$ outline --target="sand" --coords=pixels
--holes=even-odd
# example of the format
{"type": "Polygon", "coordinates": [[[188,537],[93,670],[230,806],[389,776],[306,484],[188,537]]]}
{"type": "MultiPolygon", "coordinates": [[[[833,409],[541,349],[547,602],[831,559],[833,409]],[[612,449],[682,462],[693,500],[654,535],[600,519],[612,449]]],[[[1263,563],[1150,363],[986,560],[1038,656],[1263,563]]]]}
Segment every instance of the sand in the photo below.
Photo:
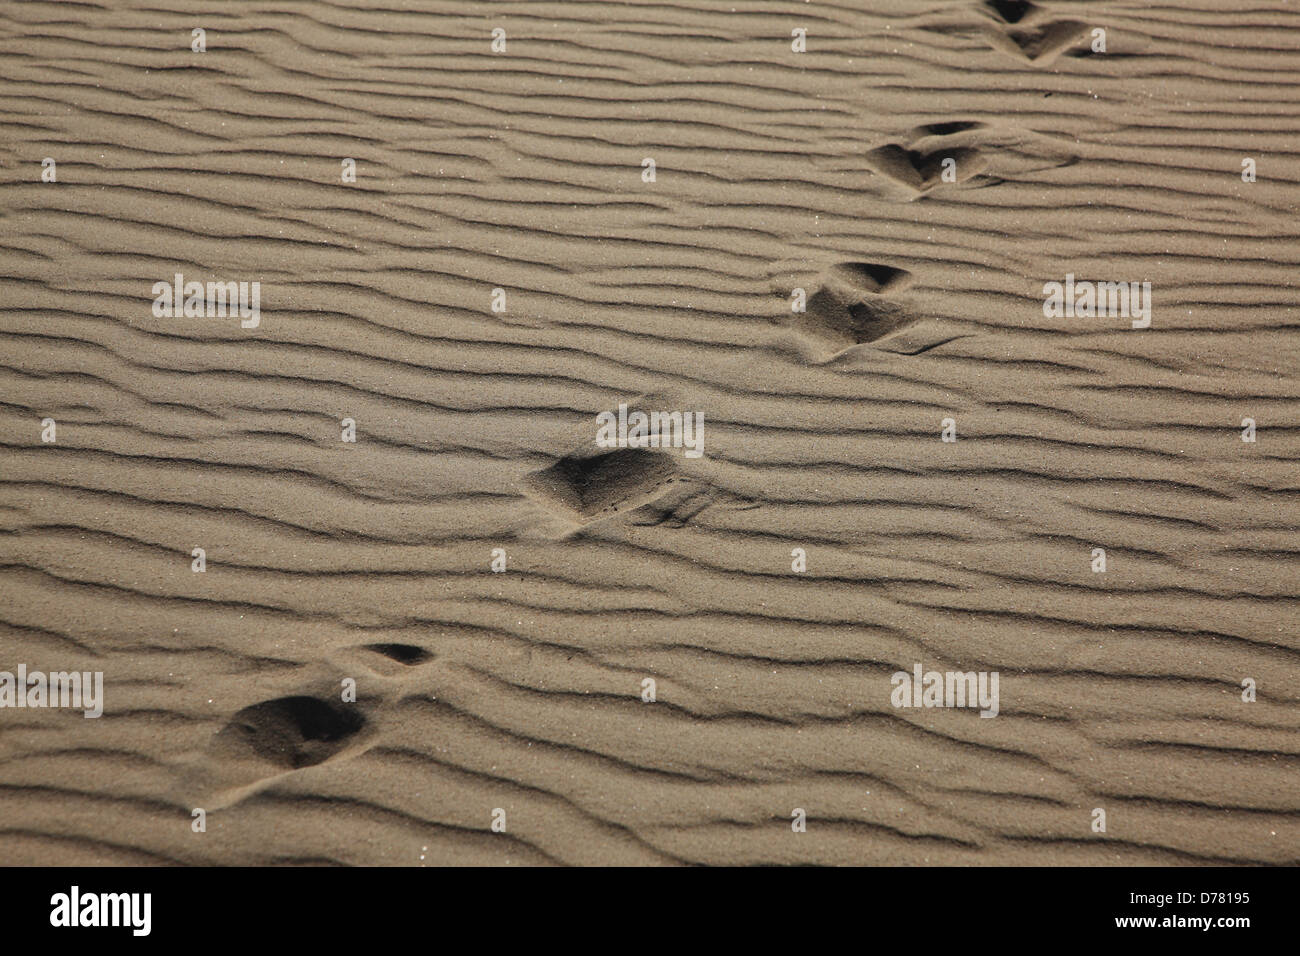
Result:
{"type": "Polygon", "coordinates": [[[1300,479],[1298,270],[1300,11],[1280,0],[1257,3],[763,2],[104,2],[7,4],[0,11],[0,336],[0,670],[103,672],[103,716],[65,708],[0,709],[0,860],[7,864],[1272,864],[1300,862],[1300,479]],[[598,415],[620,407],[703,415],[702,452],[595,445],[598,415]],[[997,716],[969,707],[894,706],[898,678],[931,671],[999,675],[997,716]],[[1149,315],[1046,315],[1046,284],[1149,282],[1149,315]],[[258,314],[155,314],[154,301],[179,273],[187,283],[259,282],[258,314]]]}

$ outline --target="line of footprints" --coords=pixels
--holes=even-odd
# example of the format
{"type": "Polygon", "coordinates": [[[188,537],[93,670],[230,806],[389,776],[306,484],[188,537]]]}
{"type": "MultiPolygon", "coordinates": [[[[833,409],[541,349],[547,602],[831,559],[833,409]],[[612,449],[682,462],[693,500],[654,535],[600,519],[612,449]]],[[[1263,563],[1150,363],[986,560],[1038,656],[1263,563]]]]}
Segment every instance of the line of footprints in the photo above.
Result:
{"type": "MultiPolygon", "coordinates": [[[[362,753],[370,726],[358,701],[358,680],[345,677],[336,703],[331,692],[284,697],[247,706],[232,716],[212,742],[209,754],[236,763],[260,765],[213,782],[202,770],[193,775],[212,797],[207,806],[192,809],[192,832],[206,833],[208,811],[232,804],[275,777],[338,757],[362,753]]],[[[548,481],[566,486],[554,494],[580,494],[589,504],[581,516],[589,520],[615,513],[634,513],[636,509],[618,507],[627,500],[643,501],[645,485],[659,486],[674,473],[668,456],[636,449],[621,449],[579,459],[563,459],[533,476],[542,486],[548,481]]],[[[364,650],[403,669],[417,667],[435,656],[420,646],[397,643],[366,644],[364,650]]],[[[900,706],[953,706],[944,696],[943,675],[933,672],[921,675],[918,667],[914,701],[900,706]]],[[[485,562],[490,573],[506,574],[510,565],[505,547],[492,548],[485,562]]],[[[658,701],[657,680],[647,675],[632,694],[648,705],[658,701]]],[[[791,549],[790,573],[807,574],[810,554],[804,546],[791,549]]],[[[506,809],[494,806],[487,825],[492,833],[507,833],[506,809]]],[[[207,550],[197,546],[190,551],[192,573],[208,573],[207,550]]],[[[1091,571],[1106,573],[1108,554],[1100,547],[1090,550],[1091,571]]],[[[791,832],[806,833],[809,819],[804,807],[792,810],[791,832]]],[[[1092,809],[1091,833],[1106,834],[1106,811],[1100,807],[1092,809]]],[[[956,419],[943,419],[939,438],[946,443],[957,442],[956,419]]],[[[1258,686],[1253,678],[1242,679],[1241,701],[1255,703],[1258,686]]],[[[345,418],[341,438],[347,444],[357,444],[356,422],[345,418]]],[[[56,422],[44,419],[42,440],[53,445],[57,440],[56,422]]],[[[1246,418],[1240,440],[1255,442],[1255,423],[1246,418]]],[[[900,707],[897,687],[891,699],[900,707]]],[[[662,504],[647,506],[662,514],[662,504]]]]}
{"type": "MultiPolygon", "coordinates": [[[[908,201],[924,198],[943,184],[994,187],[1034,171],[1064,167],[1080,161],[1067,144],[1030,131],[995,127],[983,122],[954,121],[922,125],[866,153],[865,168],[908,201]]],[[[575,453],[528,477],[528,493],[565,509],[579,526],[622,513],[637,516],[638,523],[680,527],[702,508],[726,497],[680,472],[668,457],[633,448],[601,454],[575,453]]],[[[888,340],[918,323],[901,298],[912,278],[906,270],[883,264],[843,261],[819,272],[809,288],[779,282],[785,263],[773,267],[774,290],[791,297],[790,314],[775,323],[796,335],[811,355],[826,362],[857,346],[888,340]]],[[[357,680],[344,677],[338,703],[326,696],[298,695],[266,701],[241,709],[214,738],[213,752],[266,764],[276,776],[359,750],[369,724],[357,702],[357,680]]],[[[1134,55],[1132,50],[1107,52],[1107,30],[1078,21],[1052,19],[1043,7],[1025,0],[988,0],[973,9],[977,21],[940,19],[922,29],[983,36],[992,47],[1036,66],[1047,66],[1061,56],[1134,55]]],[[[364,649],[403,668],[420,666],[434,655],[415,645],[376,643],[364,649]]],[[[200,283],[184,285],[185,304],[175,302],[176,315],[207,315],[208,293],[200,283]]],[[[507,833],[507,810],[495,806],[487,816],[490,833],[507,833]]],[[[499,547],[490,551],[486,565],[492,573],[507,573],[507,551],[499,547]]],[[[49,445],[58,443],[58,423],[48,416],[41,420],[40,442],[49,445]]],[[[807,574],[809,556],[805,547],[792,548],[790,572],[807,574]]],[[[956,417],[941,419],[939,437],[944,444],[958,442],[956,417]]],[[[509,43],[504,27],[491,30],[490,52],[506,55],[509,43]]],[[[808,810],[798,806],[791,811],[791,832],[808,832],[808,810]]],[[[656,679],[646,676],[638,686],[642,703],[657,702],[656,679]]],[[[791,52],[808,53],[808,30],[791,29],[791,52]]],[[[192,572],[205,574],[209,564],[204,547],[190,551],[192,572]]],[[[209,807],[227,805],[248,791],[244,786],[226,789],[209,807]]],[[[1106,811],[1099,806],[1091,811],[1090,832],[1106,833],[1106,811]]],[[[59,182],[56,159],[42,159],[41,182],[59,182]]],[[[341,442],[357,444],[357,421],[341,419],[341,442]]],[[[658,170],[653,157],[641,161],[641,182],[655,184],[658,170]]],[[[342,159],[342,183],[358,183],[357,160],[342,159]]],[[[1091,571],[1104,574],[1108,566],[1105,549],[1091,550],[1091,571]]],[[[206,833],[208,808],[191,811],[193,833],[206,833]]],[[[191,31],[191,51],[208,53],[206,29],[191,31]]],[[[506,313],[506,289],[491,290],[490,311],[506,313]]],[[[1256,442],[1256,420],[1242,418],[1240,440],[1256,442]]],[[[1241,181],[1256,182],[1255,160],[1242,158],[1241,181]]],[[[1241,700],[1255,702],[1256,681],[1244,678],[1241,700]]],[[[951,341],[952,337],[921,345],[912,355],[951,341]]],[[[270,779],[261,772],[252,781],[270,779]]],[[[844,160],[816,160],[825,165],[844,160]]]]}

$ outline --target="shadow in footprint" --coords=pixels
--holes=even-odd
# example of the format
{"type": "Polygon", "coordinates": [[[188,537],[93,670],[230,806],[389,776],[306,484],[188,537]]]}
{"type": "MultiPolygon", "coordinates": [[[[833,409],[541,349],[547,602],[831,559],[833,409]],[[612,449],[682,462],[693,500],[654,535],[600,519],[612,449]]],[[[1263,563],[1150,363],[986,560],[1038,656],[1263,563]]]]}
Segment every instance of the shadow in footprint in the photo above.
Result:
{"type": "Polygon", "coordinates": [[[983,6],[1005,24],[1016,24],[1028,19],[1032,19],[1042,14],[1042,8],[1027,0],[986,0],[983,6]]]}
{"type": "Polygon", "coordinates": [[[233,758],[256,759],[285,770],[297,769],[322,763],[343,749],[365,724],[364,718],[353,708],[307,696],[290,696],[262,702],[241,709],[217,735],[213,750],[233,758]]]}
{"type": "Polygon", "coordinates": [[[930,136],[945,136],[987,128],[987,124],[979,121],[947,121],[920,125],[913,129],[912,134],[919,137],[930,136]]]}
{"type": "Polygon", "coordinates": [[[433,655],[428,651],[418,646],[396,643],[373,643],[365,646],[365,648],[406,666],[414,666],[432,659],[433,655]]]}
{"type": "Polygon", "coordinates": [[[906,270],[886,265],[862,262],[845,262],[834,265],[826,272],[823,289],[838,285],[843,296],[847,299],[855,299],[865,294],[876,295],[891,291],[898,292],[911,284],[911,273],[906,270]]]}

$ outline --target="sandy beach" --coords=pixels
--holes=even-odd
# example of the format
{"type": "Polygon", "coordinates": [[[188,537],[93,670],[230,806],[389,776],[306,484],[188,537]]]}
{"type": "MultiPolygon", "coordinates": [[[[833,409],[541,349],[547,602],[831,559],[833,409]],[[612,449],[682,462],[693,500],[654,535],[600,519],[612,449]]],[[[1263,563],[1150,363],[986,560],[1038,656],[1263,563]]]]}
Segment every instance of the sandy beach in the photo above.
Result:
{"type": "Polygon", "coordinates": [[[1300,857],[1300,9],[1282,0],[1149,3],[904,0],[546,2],[93,0],[4,4],[0,15],[0,863],[86,865],[1297,865],[1300,857]]]}

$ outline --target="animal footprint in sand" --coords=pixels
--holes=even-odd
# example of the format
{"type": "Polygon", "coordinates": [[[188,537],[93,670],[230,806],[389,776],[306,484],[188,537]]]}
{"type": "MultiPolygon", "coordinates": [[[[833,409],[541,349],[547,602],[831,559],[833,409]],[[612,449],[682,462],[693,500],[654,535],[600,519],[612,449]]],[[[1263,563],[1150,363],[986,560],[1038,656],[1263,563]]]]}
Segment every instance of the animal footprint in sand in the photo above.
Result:
{"type": "Polygon", "coordinates": [[[919,196],[929,192],[942,182],[961,183],[982,172],[988,161],[977,149],[957,146],[939,146],[929,151],[892,143],[871,150],[867,155],[867,164],[872,170],[909,189],[919,196]]]}
{"type": "Polygon", "coordinates": [[[1027,0],[986,0],[980,7],[981,12],[994,21],[994,25],[987,27],[983,33],[994,48],[1038,66],[1047,66],[1089,32],[1088,24],[1072,20],[1047,20],[1047,11],[1042,7],[1027,0]]]}
{"type": "Polygon", "coordinates": [[[587,456],[575,454],[564,457],[548,468],[530,475],[528,481],[530,489],[539,497],[567,511],[583,522],[625,511],[650,501],[667,485],[679,479],[677,468],[668,455],[628,448],[587,456]]]}
{"type": "Polygon", "coordinates": [[[368,745],[370,727],[357,704],[345,704],[314,696],[294,695],[260,702],[241,709],[214,735],[205,751],[192,758],[177,779],[177,798],[210,810],[230,806],[260,791],[285,774],[320,764],[345,754],[356,755],[368,745]]]}
{"type": "Polygon", "coordinates": [[[683,472],[670,453],[636,448],[626,448],[600,453],[575,452],[558,460],[552,466],[527,476],[526,491],[539,503],[568,522],[583,527],[610,517],[625,515],[636,525],[681,527],[710,505],[735,502],[739,499],[683,472]]]}
{"type": "Polygon", "coordinates": [[[325,701],[311,696],[290,696],[255,704],[238,711],[218,734],[213,749],[233,757],[259,760],[285,770],[290,770],[319,764],[340,752],[365,725],[365,720],[354,707],[325,701]]]}
{"type": "MultiPolygon", "coordinates": [[[[887,265],[863,262],[843,262],[829,268],[813,279],[802,311],[793,311],[779,318],[778,324],[793,331],[814,360],[825,362],[857,346],[881,341],[920,321],[906,306],[890,297],[908,288],[912,275],[906,270],[887,265]]],[[[791,287],[801,287],[797,276],[783,275],[779,266],[772,286],[775,293],[788,296],[791,287]]]]}
{"type": "Polygon", "coordinates": [[[867,166],[889,182],[906,190],[910,199],[918,199],[947,184],[971,183],[975,188],[998,185],[1035,172],[1068,166],[1078,161],[1078,156],[1066,145],[1050,137],[1024,130],[1004,129],[973,121],[949,121],[918,126],[907,132],[901,142],[889,143],[867,152],[867,166]]]}

